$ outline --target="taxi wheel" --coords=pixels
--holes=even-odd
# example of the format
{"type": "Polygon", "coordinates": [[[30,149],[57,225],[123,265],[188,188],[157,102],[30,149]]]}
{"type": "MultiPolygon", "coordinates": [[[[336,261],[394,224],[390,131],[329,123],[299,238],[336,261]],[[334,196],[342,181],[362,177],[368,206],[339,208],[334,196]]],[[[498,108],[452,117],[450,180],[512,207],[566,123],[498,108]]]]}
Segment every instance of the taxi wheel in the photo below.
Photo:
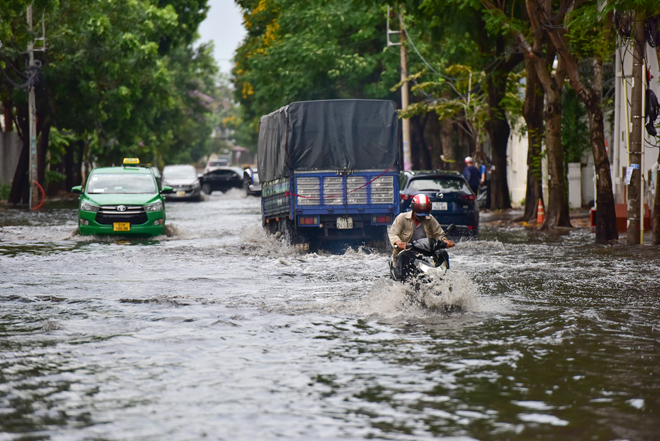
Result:
{"type": "Polygon", "coordinates": [[[205,185],[204,183],[201,189],[204,194],[210,195],[212,192],[210,184],[206,183],[205,185]]]}

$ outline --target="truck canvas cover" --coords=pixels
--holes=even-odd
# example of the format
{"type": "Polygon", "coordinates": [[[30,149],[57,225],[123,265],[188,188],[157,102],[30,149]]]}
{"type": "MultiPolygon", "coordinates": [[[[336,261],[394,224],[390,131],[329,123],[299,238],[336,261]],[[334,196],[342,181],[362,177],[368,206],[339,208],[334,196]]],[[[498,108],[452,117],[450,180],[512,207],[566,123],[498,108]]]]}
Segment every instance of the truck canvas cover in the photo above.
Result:
{"type": "Polygon", "coordinates": [[[295,102],[261,118],[260,123],[258,147],[258,166],[261,182],[267,182],[284,177],[288,177],[290,169],[301,171],[349,169],[350,170],[387,169],[395,165],[398,157],[397,131],[398,125],[396,108],[394,102],[381,100],[326,100],[320,101],[295,102]]]}

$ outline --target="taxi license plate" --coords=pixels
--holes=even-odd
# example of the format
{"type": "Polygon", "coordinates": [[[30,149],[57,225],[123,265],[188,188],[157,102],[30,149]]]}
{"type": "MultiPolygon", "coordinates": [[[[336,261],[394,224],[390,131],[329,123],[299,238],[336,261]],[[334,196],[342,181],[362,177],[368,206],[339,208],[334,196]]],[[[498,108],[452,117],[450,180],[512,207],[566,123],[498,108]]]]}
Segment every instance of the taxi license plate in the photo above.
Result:
{"type": "Polygon", "coordinates": [[[437,211],[446,211],[448,208],[448,203],[446,202],[432,202],[432,210],[437,211]]]}
{"type": "Polygon", "coordinates": [[[350,217],[339,217],[336,222],[337,226],[337,229],[352,229],[353,227],[353,219],[350,217]]]}
{"type": "Polygon", "coordinates": [[[176,195],[179,197],[181,197],[185,196],[185,191],[177,191],[176,195]]]}
{"type": "Polygon", "coordinates": [[[117,231],[121,232],[130,231],[130,223],[126,222],[122,222],[118,223],[113,223],[113,231],[117,231]]]}

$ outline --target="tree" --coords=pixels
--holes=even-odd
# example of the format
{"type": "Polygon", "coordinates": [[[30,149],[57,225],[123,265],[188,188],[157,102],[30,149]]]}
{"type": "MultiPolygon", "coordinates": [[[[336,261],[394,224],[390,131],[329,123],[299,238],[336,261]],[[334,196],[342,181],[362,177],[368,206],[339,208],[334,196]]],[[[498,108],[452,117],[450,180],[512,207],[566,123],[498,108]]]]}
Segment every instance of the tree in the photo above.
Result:
{"type": "MultiPolygon", "coordinates": [[[[548,61],[553,60],[556,49],[553,44],[546,45],[547,50],[551,55],[539,53],[534,50],[540,48],[543,29],[530,0],[526,0],[527,12],[529,16],[534,42],[531,46],[523,33],[523,24],[512,20],[499,8],[487,0],[483,2],[492,13],[491,22],[505,27],[515,37],[522,52],[529,65],[533,67],[544,90],[545,96],[545,138],[549,171],[549,200],[545,207],[546,217],[542,228],[551,229],[557,226],[570,226],[566,177],[561,139],[562,101],[562,89],[566,71],[565,63],[562,57],[559,57],[556,69],[551,73],[551,66],[548,61]]],[[[558,26],[563,20],[565,11],[561,11],[557,14],[552,16],[552,26],[558,26]]],[[[550,7],[550,0],[545,0],[545,7],[550,7]]]]}
{"type": "MultiPolygon", "coordinates": [[[[63,0],[59,2],[37,2],[34,7],[44,11],[48,38],[48,50],[38,54],[41,67],[37,93],[39,117],[39,174],[43,184],[46,154],[51,124],[56,130],[58,140],[53,146],[54,157],[61,162],[50,164],[59,171],[51,177],[78,176],[77,170],[83,163],[105,165],[120,163],[123,156],[137,156],[147,161],[153,158],[163,161],[188,161],[197,159],[208,152],[210,135],[215,123],[213,117],[216,98],[215,79],[217,69],[211,56],[210,45],[193,49],[191,44],[197,35],[197,26],[206,17],[206,1],[156,0],[136,2],[88,2],[80,0],[63,0]]],[[[26,119],[22,94],[16,86],[22,68],[21,53],[31,35],[27,35],[20,9],[10,9],[16,18],[7,25],[1,20],[0,31],[5,38],[2,52],[4,67],[13,80],[0,82],[0,100],[11,104],[10,109],[15,121],[23,128],[26,119]]],[[[12,193],[12,202],[20,202],[28,162],[20,160],[12,193]]],[[[72,181],[65,177],[68,186],[72,181]]]]}
{"type": "MultiPolygon", "coordinates": [[[[523,60],[522,54],[512,50],[513,44],[508,34],[498,26],[486,26],[484,19],[484,7],[479,0],[454,0],[443,2],[423,0],[414,3],[416,7],[408,7],[414,17],[434,40],[429,45],[435,60],[440,59],[440,65],[444,67],[452,65],[451,61],[456,60],[456,64],[467,64],[475,71],[484,71],[483,82],[472,83],[473,90],[485,94],[485,106],[486,116],[483,126],[488,136],[492,150],[492,162],[494,167],[491,188],[493,209],[502,209],[511,208],[507,177],[507,150],[510,127],[507,115],[506,100],[511,75],[523,60]]],[[[515,6],[515,2],[502,2],[502,7],[513,16],[520,16],[520,8],[515,6]]],[[[481,146],[476,144],[476,153],[481,157],[481,146]]]]}
{"type": "Polygon", "coordinates": [[[258,126],[260,117],[294,101],[325,99],[358,98],[399,99],[389,88],[399,80],[399,56],[393,51],[384,51],[385,19],[384,9],[371,3],[342,0],[335,2],[327,2],[320,0],[237,0],[237,4],[243,9],[247,37],[236,53],[233,72],[236,100],[240,105],[242,119],[249,129],[249,138],[241,140],[250,148],[256,150],[258,126]]]}
{"type": "MultiPolygon", "coordinates": [[[[587,108],[589,119],[590,138],[597,176],[597,197],[598,211],[596,227],[596,242],[607,242],[618,239],[609,159],[605,148],[603,115],[601,106],[602,88],[602,66],[604,57],[612,55],[613,47],[610,40],[611,14],[605,16],[602,21],[596,5],[588,3],[580,4],[571,14],[572,20],[567,27],[558,26],[551,18],[557,13],[551,9],[549,4],[542,6],[539,0],[527,0],[530,17],[538,22],[554,45],[560,58],[566,66],[567,74],[571,85],[587,108]],[[580,73],[577,55],[592,54],[593,81],[588,85],[580,73]],[[583,44],[588,40],[590,44],[583,44]],[[599,42],[598,46],[592,43],[599,42]]],[[[569,6],[573,3],[568,1],[569,6]]]]}

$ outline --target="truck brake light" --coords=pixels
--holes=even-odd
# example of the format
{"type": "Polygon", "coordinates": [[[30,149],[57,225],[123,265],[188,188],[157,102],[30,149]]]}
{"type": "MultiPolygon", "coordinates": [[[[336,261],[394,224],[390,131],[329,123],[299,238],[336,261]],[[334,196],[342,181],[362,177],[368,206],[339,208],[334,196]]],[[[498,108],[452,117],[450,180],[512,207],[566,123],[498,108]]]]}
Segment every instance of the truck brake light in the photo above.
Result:
{"type": "Polygon", "coordinates": [[[389,215],[376,215],[372,217],[372,222],[375,224],[389,224],[391,220],[391,216],[389,215]]]}
{"type": "Polygon", "coordinates": [[[299,225],[318,225],[318,217],[316,216],[300,216],[299,219],[299,225]]]}

